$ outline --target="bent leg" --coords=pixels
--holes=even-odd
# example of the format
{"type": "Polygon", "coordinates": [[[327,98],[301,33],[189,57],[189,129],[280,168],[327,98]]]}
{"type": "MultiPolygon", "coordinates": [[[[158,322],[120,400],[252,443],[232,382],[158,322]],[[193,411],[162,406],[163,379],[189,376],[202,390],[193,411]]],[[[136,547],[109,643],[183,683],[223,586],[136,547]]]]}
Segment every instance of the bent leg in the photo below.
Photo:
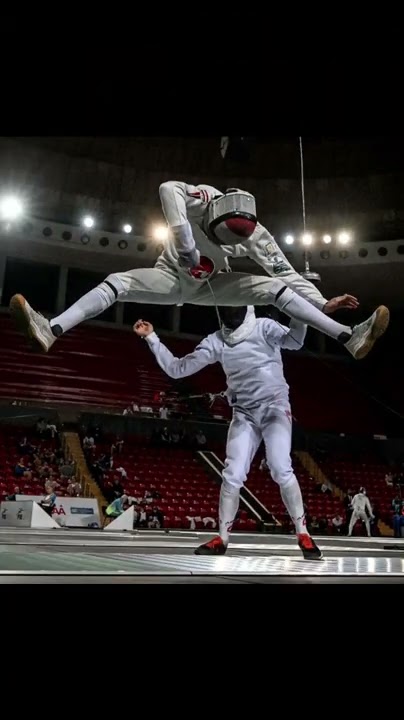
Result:
{"type": "Polygon", "coordinates": [[[186,298],[187,303],[199,305],[220,305],[227,306],[262,305],[273,304],[288,316],[310,326],[331,337],[344,343],[350,339],[352,332],[350,327],[336,322],[305,299],[286,286],[282,280],[265,276],[258,276],[241,273],[219,273],[209,283],[205,283],[191,295],[186,298]]]}

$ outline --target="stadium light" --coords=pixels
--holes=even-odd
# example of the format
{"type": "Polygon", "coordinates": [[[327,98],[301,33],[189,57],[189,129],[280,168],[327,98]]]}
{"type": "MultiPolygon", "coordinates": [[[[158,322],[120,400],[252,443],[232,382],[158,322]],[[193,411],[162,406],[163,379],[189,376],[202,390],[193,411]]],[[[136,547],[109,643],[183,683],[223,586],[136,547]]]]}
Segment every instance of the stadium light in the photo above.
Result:
{"type": "Polygon", "coordinates": [[[168,239],[169,231],[168,232],[168,227],[165,225],[158,225],[153,228],[152,234],[155,240],[164,241],[168,239]]]}
{"type": "Polygon", "coordinates": [[[1,200],[0,205],[0,212],[2,219],[7,221],[11,221],[16,219],[22,215],[23,211],[23,206],[21,201],[17,197],[13,196],[6,196],[1,200]]]}
{"type": "Polygon", "coordinates": [[[329,234],[325,234],[322,239],[325,244],[330,244],[332,242],[332,238],[329,234]]]}
{"type": "Polygon", "coordinates": [[[132,232],[132,226],[129,224],[124,224],[123,227],[123,232],[127,233],[128,234],[132,232]]]}
{"type": "Polygon", "coordinates": [[[90,216],[85,216],[82,221],[83,225],[87,228],[92,228],[94,225],[94,218],[90,216]]]}
{"type": "Polygon", "coordinates": [[[304,245],[308,246],[312,244],[313,238],[313,237],[311,233],[305,233],[302,237],[302,241],[304,245]]]}
{"type": "Polygon", "coordinates": [[[349,242],[351,238],[348,232],[343,231],[345,232],[341,232],[338,236],[338,239],[339,243],[344,245],[348,243],[350,243],[349,242]]]}
{"type": "Polygon", "coordinates": [[[289,234],[290,235],[286,235],[285,239],[285,243],[288,245],[292,245],[294,242],[294,236],[289,234]]]}

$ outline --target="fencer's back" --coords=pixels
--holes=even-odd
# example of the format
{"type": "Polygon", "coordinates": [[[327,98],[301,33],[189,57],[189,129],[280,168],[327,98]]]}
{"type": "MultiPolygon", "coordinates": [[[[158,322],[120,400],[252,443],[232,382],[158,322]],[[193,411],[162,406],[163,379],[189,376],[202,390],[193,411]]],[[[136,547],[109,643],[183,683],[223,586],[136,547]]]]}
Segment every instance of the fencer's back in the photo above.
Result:
{"type": "Polygon", "coordinates": [[[288,401],[289,393],[289,387],[285,379],[281,352],[279,343],[268,340],[264,333],[266,319],[256,319],[254,328],[249,336],[241,342],[235,345],[226,344],[220,331],[214,334],[214,341],[218,355],[227,379],[228,390],[227,395],[230,404],[245,407],[255,407],[264,401],[269,402],[288,401]]]}

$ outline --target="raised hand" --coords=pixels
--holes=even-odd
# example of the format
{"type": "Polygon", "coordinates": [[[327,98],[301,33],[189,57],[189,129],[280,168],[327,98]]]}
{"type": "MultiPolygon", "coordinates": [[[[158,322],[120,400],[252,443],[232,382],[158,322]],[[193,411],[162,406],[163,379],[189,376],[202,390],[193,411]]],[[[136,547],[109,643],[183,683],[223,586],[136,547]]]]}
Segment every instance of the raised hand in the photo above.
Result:
{"type": "Polygon", "coordinates": [[[152,324],[146,321],[140,319],[133,325],[133,330],[138,336],[142,337],[146,337],[155,331],[152,324]]]}
{"type": "Polygon", "coordinates": [[[353,310],[358,308],[359,302],[357,298],[353,296],[348,294],[344,294],[344,295],[333,298],[327,302],[322,311],[327,314],[331,314],[336,311],[342,309],[351,309],[353,310]]]}

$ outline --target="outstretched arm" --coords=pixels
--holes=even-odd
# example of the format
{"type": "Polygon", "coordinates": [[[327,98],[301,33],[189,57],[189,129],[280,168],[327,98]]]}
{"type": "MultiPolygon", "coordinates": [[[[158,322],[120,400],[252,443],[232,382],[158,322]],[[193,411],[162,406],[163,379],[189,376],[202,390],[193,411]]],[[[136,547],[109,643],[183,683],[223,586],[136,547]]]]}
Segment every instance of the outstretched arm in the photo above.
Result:
{"type": "Polygon", "coordinates": [[[283,325],[269,318],[265,320],[264,329],[264,334],[266,339],[269,344],[278,344],[282,349],[297,350],[303,346],[307,330],[307,326],[297,320],[291,319],[289,327],[283,325]]]}
{"type": "Polygon", "coordinates": [[[166,374],[173,379],[177,379],[189,376],[197,372],[208,365],[216,362],[217,358],[211,336],[206,337],[196,348],[193,353],[188,354],[182,358],[175,357],[171,352],[161,341],[154,331],[153,326],[149,323],[138,319],[133,328],[135,333],[146,340],[156,359],[159,365],[166,374]]]}

